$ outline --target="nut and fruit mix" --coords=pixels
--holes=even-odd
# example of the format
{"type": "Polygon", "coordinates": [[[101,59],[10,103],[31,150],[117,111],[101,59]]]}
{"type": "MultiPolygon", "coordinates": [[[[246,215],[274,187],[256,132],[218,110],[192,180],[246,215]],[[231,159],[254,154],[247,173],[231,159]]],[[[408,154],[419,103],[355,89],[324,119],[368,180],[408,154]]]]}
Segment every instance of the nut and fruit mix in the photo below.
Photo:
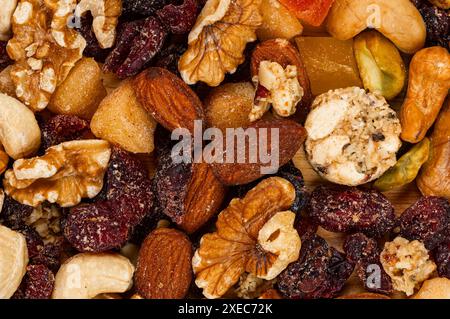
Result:
{"type": "Polygon", "coordinates": [[[5,0],[0,2],[0,212],[0,299],[181,299],[185,298],[298,299],[337,298],[341,299],[450,298],[450,0],[5,0]]]}

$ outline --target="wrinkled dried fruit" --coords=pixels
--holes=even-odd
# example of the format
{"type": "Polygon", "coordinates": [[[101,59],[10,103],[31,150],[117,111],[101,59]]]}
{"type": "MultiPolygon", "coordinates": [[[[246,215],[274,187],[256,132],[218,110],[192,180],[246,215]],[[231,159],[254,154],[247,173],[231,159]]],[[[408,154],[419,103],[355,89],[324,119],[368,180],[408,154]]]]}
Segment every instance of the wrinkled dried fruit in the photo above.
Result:
{"type": "Polygon", "coordinates": [[[126,78],[138,74],[152,59],[161,49],[167,36],[167,32],[165,28],[157,18],[153,17],[149,17],[144,20],[140,20],[131,22],[127,22],[123,24],[118,32],[115,48],[108,57],[105,62],[104,69],[116,74],[121,78],[126,78]]]}
{"type": "Polygon", "coordinates": [[[7,226],[13,229],[20,229],[23,224],[25,219],[33,212],[33,207],[26,205],[21,204],[9,196],[5,195],[2,208],[0,214],[0,220],[7,226]]]}
{"type": "Polygon", "coordinates": [[[320,185],[312,192],[309,207],[309,213],[313,220],[328,231],[337,232],[361,232],[369,236],[378,237],[390,232],[394,226],[395,222],[394,208],[385,196],[376,190],[364,190],[352,187],[332,185],[320,185]]]}
{"type": "Polygon", "coordinates": [[[295,262],[289,265],[287,269],[282,272],[278,279],[278,289],[285,297],[295,299],[303,299],[334,298],[340,290],[341,291],[345,283],[352,273],[354,268],[353,264],[346,260],[344,255],[328,245],[324,239],[316,235],[303,241],[299,259],[295,262]]]}
{"type": "Polygon", "coordinates": [[[122,17],[128,20],[129,19],[134,20],[138,18],[147,17],[154,14],[157,10],[161,9],[171,1],[167,0],[122,0],[122,17]]]}
{"type": "Polygon", "coordinates": [[[7,42],[3,41],[0,41],[0,70],[1,70],[7,66],[12,63],[12,61],[9,57],[7,53],[6,48],[7,42]]]}
{"type": "Polygon", "coordinates": [[[380,257],[381,249],[379,249],[377,242],[373,239],[368,237],[361,233],[357,233],[346,237],[344,244],[344,250],[349,260],[357,265],[357,274],[367,290],[374,292],[388,294],[392,292],[392,283],[390,278],[381,266],[380,257]],[[379,276],[373,276],[374,273],[379,270],[379,276]]]}
{"type": "MultiPolygon", "coordinates": [[[[187,48],[186,44],[182,42],[180,43],[174,42],[167,46],[162,49],[155,58],[154,66],[157,67],[164,68],[175,74],[179,77],[178,66],[178,61],[187,48]]],[[[168,43],[172,42],[168,39],[168,43]]]]}
{"type": "Polygon", "coordinates": [[[156,14],[164,25],[169,29],[171,33],[176,34],[183,34],[189,32],[193,26],[196,20],[197,15],[198,5],[197,0],[183,0],[181,4],[177,5],[172,3],[165,6],[156,12],[156,14]]]}
{"type": "Polygon", "coordinates": [[[152,232],[145,240],[139,252],[135,278],[136,282],[136,289],[140,296],[149,299],[179,299],[184,298],[188,291],[192,280],[192,274],[191,261],[193,254],[193,247],[187,236],[183,233],[173,229],[161,228],[152,232]]]}
{"type": "Polygon", "coordinates": [[[423,164],[428,160],[430,152],[430,140],[426,138],[416,145],[399,159],[395,165],[387,171],[374,183],[374,187],[381,191],[387,191],[405,185],[414,181],[418,174],[423,164]]]}
{"type": "Polygon", "coordinates": [[[325,19],[334,1],[335,0],[281,0],[279,1],[295,14],[298,18],[307,23],[313,26],[320,26],[325,19]]]}
{"type": "Polygon", "coordinates": [[[431,250],[439,244],[449,239],[450,239],[450,204],[445,198],[435,197],[422,197],[414,204],[403,212],[399,219],[400,229],[400,236],[410,240],[418,240],[424,243],[427,249],[431,250]]]}
{"type": "Polygon", "coordinates": [[[13,297],[15,299],[50,299],[53,291],[55,278],[53,274],[50,269],[43,265],[31,265],[27,267],[27,271],[22,281],[21,285],[13,297]]]}
{"type": "Polygon", "coordinates": [[[93,16],[88,12],[86,15],[81,17],[79,21],[81,23],[75,28],[83,37],[86,41],[86,47],[83,53],[84,56],[93,58],[98,62],[103,63],[112,49],[102,49],[98,41],[92,28],[93,16]]]}
{"type": "Polygon", "coordinates": [[[446,242],[439,245],[434,249],[433,254],[436,263],[439,276],[449,278],[450,280],[450,242],[446,242]]]}
{"type": "Polygon", "coordinates": [[[64,233],[69,242],[77,249],[82,252],[87,251],[99,252],[121,247],[130,237],[134,227],[139,224],[146,215],[148,211],[152,209],[153,195],[151,184],[147,171],[143,163],[131,154],[117,147],[113,147],[110,163],[106,175],[106,184],[104,188],[104,194],[99,195],[99,200],[92,204],[82,204],[70,210],[65,224],[64,233]]]}
{"type": "Polygon", "coordinates": [[[76,116],[70,115],[56,115],[45,121],[41,121],[40,125],[42,136],[40,151],[42,153],[48,148],[59,144],[68,141],[81,139],[84,135],[90,133],[89,126],[89,122],[76,116]]]}
{"type": "MultiPolygon", "coordinates": [[[[215,163],[211,164],[215,175],[224,185],[237,185],[246,184],[254,181],[267,174],[275,174],[279,167],[284,165],[290,161],[303,143],[306,137],[306,131],[301,125],[291,120],[285,119],[262,119],[244,128],[244,131],[236,132],[237,139],[244,143],[234,143],[234,158],[230,158],[227,152],[222,153],[223,158],[221,158],[215,163]],[[271,163],[263,163],[257,154],[270,154],[278,158],[277,163],[273,157],[271,163]],[[246,129],[249,132],[253,132],[256,139],[247,138],[243,136],[246,129]]],[[[227,148],[222,145],[223,149],[227,148]]]]}

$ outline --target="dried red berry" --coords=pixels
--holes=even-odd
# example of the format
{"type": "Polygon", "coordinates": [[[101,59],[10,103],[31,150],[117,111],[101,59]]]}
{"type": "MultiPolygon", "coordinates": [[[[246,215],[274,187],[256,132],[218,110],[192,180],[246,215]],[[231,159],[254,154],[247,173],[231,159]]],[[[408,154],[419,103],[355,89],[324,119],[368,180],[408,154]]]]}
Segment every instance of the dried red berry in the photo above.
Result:
{"type": "Polygon", "coordinates": [[[55,279],[54,275],[51,270],[44,265],[31,265],[27,267],[27,271],[18,290],[13,297],[15,299],[50,299],[53,291],[55,279]]]}
{"type": "Polygon", "coordinates": [[[3,41],[0,41],[0,70],[1,70],[7,66],[12,63],[12,61],[7,53],[6,48],[7,42],[3,41]]]}
{"type": "Polygon", "coordinates": [[[56,115],[45,121],[42,121],[40,124],[42,136],[41,143],[41,151],[45,151],[49,147],[68,141],[81,139],[82,137],[90,132],[89,126],[89,122],[76,116],[70,115],[56,115]]]}
{"type": "Polygon", "coordinates": [[[374,239],[368,237],[361,233],[357,233],[347,237],[344,243],[344,250],[349,260],[357,265],[357,273],[367,290],[378,293],[388,294],[392,292],[392,282],[388,274],[384,270],[380,261],[380,250],[377,243],[374,239]]]}
{"type": "Polygon", "coordinates": [[[3,224],[8,227],[14,229],[20,229],[24,225],[24,221],[33,211],[33,207],[21,204],[13,199],[12,197],[5,195],[4,201],[3,203],[3,207],[0,213],[0,217],[3,221],[3,224]]]}
{"type": "Polygon", "coordinates": [[[437,265],[437,267],[438,273],[440,277],[445,277],[450,279],[450,242],[445,242],[447,243],[442,243],[436,247],[433,253],[434,258],[437,265]]]}
{"type": "Polygon", "coordinates": [[[171,44],[162,49],[155,58],[154,66],[164,68],[170,71],[175,74],[179,75],[178,66],[178,61],[184,52],[186,51],[187,47],[185,43],[181,43],[171,40],[175,37],[173,35],[170,40],[167,41],[171,44]]]}
{"type": "Polygon", "coordinates": [[[84,252],[88,251],[99,252],[121,247],[130,237],[134,229],[152,209],[153,199],[152,185],[145,166],[138,158],[114,145],[106,177],[105,192],[93,204],[81,204],[71,209],[67,217],[64,228],[64,233],[68,241],[78,250],[84,252]]]}
{"type": "Polygon", "coordinates": [[[142,20],[124,23],[119,30],[115,48],[107,58],[104,66],[105,70],[113,72],[121,78],[124,78],[136,75],[145,68],[145,67],[161,49],[168,34],[166,29],[161,23],[159,19],[152,16],[142,20]]]}
{"type": "Polygon", "coordinates": [[[395,223],[395,219],[394,208],[385,196],[376,190],[364,190],[352,187],[333,185],[321,185],[316,188],[311,195],[309,206],[309,213],[313,220],[328,231],[337,232],[361,232],[372,237],[379,237],[391,231],[395,223]]]}
{"type": "Polygon", "coordinates": [[[162,23],[169,29],[171,33],[176,34],[184,34],[189,32],[194,25],[196,21],[197,16],[198,6],[197,0],[183,0],[181,4],[178,5],[174,4],[169,4],[158,10],[156,13],[162,23]]]}
{"type": "Polygon", "coordinates": [[[304,241],[310,238],[316,234],[318,229],[318,225],[313,222],[309,216],[300,216],[296,222],[295,227],[300,236],[302,241],[304,241]]]}
{"type": "Polygon", "coordinates": [[[84,38],[86,41],[86,47],[83,52],[84,56],[93,58],[98,62],[103,63],[108,55],[111,51],[111,49],[102,49],[96,37],[92,27],[93,19],[92,15],[88,11],[85,16],[81,17],[80,24],[76,29],[84,38]]]}
{"type": "Polygon", "coordinates": [[[341,291],[345,283],[352,273],[355,266],[347,260],[344,255],[328,245],[324,239],[315,235],[302,243],[299,260],[289,265],[288,268],[281,273],[278,279],[278,289],[286,298],[304,299],[333,298],[341,291]]]}
{"type": "Polygon", "coordinates": [[[400,227],[400,236],[410,240],[418,240],[424,243],[427,249],[431,250],[439,244],[450,239],[450,204],[445,198],[435,197],[422,197],[414,204],[403,212],[399,219],[400,227]]]}
{"type": "Polygon", "coordinates": [[[122,16],[120,17],[130,20],[134,20],[138,18],[147,17],[154,14],[158,10],[164,7],[170,0],[122,0],[122,16]]]}

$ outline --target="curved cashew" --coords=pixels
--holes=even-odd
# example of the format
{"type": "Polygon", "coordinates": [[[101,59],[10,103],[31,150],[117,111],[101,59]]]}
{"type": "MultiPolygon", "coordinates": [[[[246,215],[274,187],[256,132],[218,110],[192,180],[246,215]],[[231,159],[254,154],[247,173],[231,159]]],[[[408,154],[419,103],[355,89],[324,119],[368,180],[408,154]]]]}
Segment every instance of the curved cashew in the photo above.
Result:
{"type": "Polygon", "coordinates": [[[128,290],[132,285],[134,271],[134,267],[127,258],[115,253],[103,253],[99,254],[87,253],[81,253],[70,258],[62,265],[57,274],[55,280],[55,284],[52,299],[90,299],[102,293],[122,293],[128,290]]]}
{"type": "Polygon", "coordinates": [[[426,36],[426,26],[420,13],[412,3],[408,0],[336,0],[333,5],[328,17],[327,29],[332,36],[340,40],[347,40],[352,38],[368,27],[376,29],[392,41],[401,51],[411,54],[416,52],[424,47],[426,36]]]}
{"type": "Polygon", "coordinates": [[[0,8],[1,6],[0,15],[0,40],[3,41],[7,41],[9,38],[11,26],[11,19],[17,5],[17,0],[0,0],[0,8]]]}
{"type": "Polygon", "coordinates": [[[33,154],[39,148],[41,139],[41,132],[33,112],[23,104],[16,99],[4,94],[0,93],[0,141],[8,155],[14,159],[22,158],[33,154]]]}
{"type": "Polygon", "coordinates": [[[0,299],[7,299],[12,296],[19,286],[25,273],[28,262],[28,252],[25,237],[20,233],[13,231],[6,227],[0,225],[0,299]]]}

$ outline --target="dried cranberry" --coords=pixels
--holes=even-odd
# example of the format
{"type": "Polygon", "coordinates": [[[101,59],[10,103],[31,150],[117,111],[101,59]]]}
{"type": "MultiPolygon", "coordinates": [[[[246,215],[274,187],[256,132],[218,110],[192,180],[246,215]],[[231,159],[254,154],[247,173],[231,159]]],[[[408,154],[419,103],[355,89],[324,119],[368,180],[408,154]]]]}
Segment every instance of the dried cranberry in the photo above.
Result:
{"type": "Polygon", "coordinates": [[[64,250],[66,243],[62,236],[54,242],[45,244],[40,250],[38,254],[30,261],[31,264],[44,265],[54,272],[57,272],[61,264],[61,257],[65,250],[64,250]]]}
{"type": "Polygon", "coordinates": [[[168,34],[166,29],[156,17],[149,17],[144,20],[129,22],[124,23],[119,31],[115,47],[106,60],[104,67],[106,71],[110,71],[115,73],[121,78],[133,76],[140,72],[154,57],[161,49],[168,34]]]}
{"type": "Polygon", "coordinates": [[[30,227],[25,225],[23,225],[16,231],[18,231],[24,235],[26,240],[29,260],[32,260],[39,255],[44,246],[44,243],[37,231],[30,227]]]}
{"type": "Polygon", "coordinates": [[[156,12],[156,14],[164,25],[169,29],[171,33],[176,34],[184,34],[190,31],[194,25],[196,21],[197,16],[198,6],[197,0],[183,0],[181,4],[178,5],[174,4],[169,4],[165,6],[161,9],[156,12]]]}
{"type": "Polygon", "coordinates": [[[346,259],[344,255],[328,245],[324,239],[315,235],[302,243],[299,259],[295,262],[290,264],[280,275],[278,281],[278,289],[285,297],[298,299],[334,298],[340,290],[341,291],[345,283],[352,273],[355,266],[346,259]]]}
{"type": "Polygon", "coordinates": [[[12,61],[6,51],[7,42],[3,41],[0,41],[0,70],[12,63],[12,61]]]}
{"type": "Polygon", "coordinates": [[[309,212],[314,221],[327,230],[334,232],[360,232],[373,237],[380,237],[386,233],[390,232],[394,226],[395,220],[394,208],[385,196],[376,190],[364,190],[352,187],[333,185],[321,185],[316,188],[311,195],[309,207],[309,212]]]}
{"type": "Polygon", "coordinates": [[[79,26],[75,29],[83,36],[86,41],[86,47],[83,52],[84,56],[93,58],[98,62],[103,63],[108,55],[111,51],[111,49],[103,49],[100,45],[96,37],[92,27],[93,19],[92,15],[88,11],[85,16],[81,17],[79,26]]]}
{"type": "Polygon", "coordinates": [[[70,115],[56,115],[45,121],[42,121],[40,124],[42,134],[41,147],[41,152],[44,152],[47,148],[64,142],[73,140],[77,140],[81,138],[90,132],[89,127],[89,122],[76,116],[70,115]]]}
{"type": "Polygon", "coordinates": [[[161,50],[155,58],[154,66],[164,68],[170,71],[175,74],[179,75],[178,66],[178,61],[187,48],[185,43],[172,42],[173,35],[168,42],[171,44],[161,50]]]}
{"type": "Polygon", "coordinates": [[[55,279],[54,275],[50,269],[43,265],[31,265],[27,267],[27,271],[18,290],[13,297],[15,299],[50,299],[54,288],[55,279]]]}
{"type": "Polygon", "coordinates": [[[33,207],[21,204],[13,199],[12,197],[5,195],[3,206],[0,216],[6,226],[13,229],[20,229],[24,225],[24,221],[33,211],[33,207]]]}
{"type": "Polygon", "coordinates": [[[427,249],[431,250],[442,242],[450,238],[450,204],[445,198],[435,197],[423,197],[414,204],[403,212],[399,219],[401,236],[410,240],[418,240],[424,243],[427,249]]]}
{"type": "Polygon", "coordinates": [[[152,209],[153,199],[152,184],[145,166],[138,158],[114,145],[106,177],[104,201],[101,195],[95,203],[78,205],[70,210],[64,225],[64,233],[67,239],[77,250],[99,252],[121,247],[130,237],[134,229],[152,209]]]}
{"type": "Polygon", "coordinates": [[[436,247],[433,253],[434,258],[437,265],[437,267],[438,273],[440,277],[445,277],[450,279],[450,242],[445,242],[447,243],[442,243],[436,247]]]}
{"type": "Polygon", "coordinates": [[[304,241],[310,238],[315,235],[318,229],[318,225],[313,222],[309,216],[300,216],[296,222],[295,227],[300,236],[302,241],[304,241]]]}
{"type": "Polygon", "coordinates": [[[158,10],[164,7],[170,0],[122,0],[122,18],[129,20],[134,20],[140,18],[147,17],[154,14],[158,10]]]}
{"type": "Polygon", "coordinates": [[[381,252],[376,241],[370,238],[361,233],[357,233],[347,237],[344,244],[344,250],[349,260],[357,265],[357,273],[367,290],[372,292],[388,294],[392,292],[392,283],[390,278],[383,268],[380,261],[380,254],[381,252]]]}

